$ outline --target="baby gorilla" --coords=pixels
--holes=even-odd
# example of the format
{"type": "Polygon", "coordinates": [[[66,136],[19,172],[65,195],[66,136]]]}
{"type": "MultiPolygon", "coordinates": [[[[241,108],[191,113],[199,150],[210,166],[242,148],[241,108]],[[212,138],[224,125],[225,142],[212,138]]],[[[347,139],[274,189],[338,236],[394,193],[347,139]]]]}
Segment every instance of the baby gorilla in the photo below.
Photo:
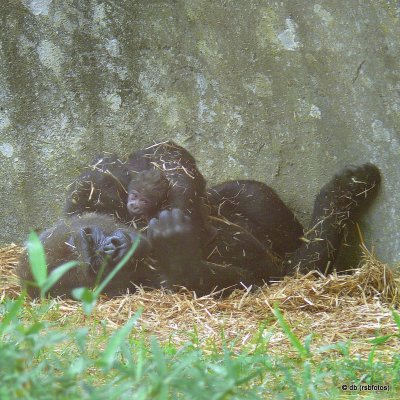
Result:
{"type": "Polygon", "coordinates": [[[169,141],[147,147],[131,154],[127,161],[121,161],[116,155],[105,155],[97,157],[93,162],[77,179],[71,186],[67,195],[65,210],[66,215],[80,215],[84,212],[98,212],[115,216],[120,222],[141,227],[146,226],[151,218],[157,217],[160,211],[167,209],[177,208],[181,210],[192,218],[195,234],[199,235],[204,242],[210,241],[216,233],[208,223],[207,214],[208,210],[204,203],[205,193],[205,180],[197,168],[195,160],[188,151],[175,143],[169,141]]]}
{"type": "Polygon", "coordinates": [[[153,217],[157,216],[160,210],[166,208],[167,206],[169,183],[164,173],[157,169],[153,170],[148,170],[137,173],[131,180],[128,187],[127,209],[131,216],[138,218],[143,218],[148,222],[153,217]]]}
{"type": "MultiPolygon", "coordinates": [[[[217,234],[211,241],[204,243],[196,233],[195,222],[180,209],[164,210],[149,222],[147,238],[141,237],[138,250],[104,291],[109,295],[123,293],[128,289],[133,290],[136,285],[173,288],[184,286],[200,295],[207,294],[216,289],[226,289],[225,294],[237,287],[263,284],[271,279],[291,274],[298,270],[305,272],[316,269],[324,273],[332,269],[345,227],[371,199],[379,187],[380,177],[378,169],[369,163],[358,167],[347,167],[334,176],[322,189],[316,199],[310,227],[300,240],[302,229],[292,213],[269,187],[259,182],[251,181],[232,181],[216,186],[209,191],[210,220],[217,234]]],[[[68,273],[50,293],[54,295],[69,294],[72,288],[84,285],[90,287],[95,284],[98,271],[104,262],[107,266],[106,271],[110,271],[127,251],[139,233],[123,225],[115,223],[111,217],[88,213],[78,217],[59,221],[54,228],[44,232],[40,238],[44,245],[50,270],[67,261],[78,259],[81,265],[68,273]]],[[[19,264],[19,274],[23,280],[32,280],[26,253],[19,264]]]]}

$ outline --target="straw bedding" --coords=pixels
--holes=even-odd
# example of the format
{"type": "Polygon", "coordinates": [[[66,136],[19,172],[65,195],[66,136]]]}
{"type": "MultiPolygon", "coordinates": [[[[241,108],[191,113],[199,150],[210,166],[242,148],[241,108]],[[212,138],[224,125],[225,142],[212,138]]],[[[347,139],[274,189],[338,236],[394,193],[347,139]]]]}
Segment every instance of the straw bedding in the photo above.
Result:
{"type": "MultiPolygon", "coordinates": [[[[313,347],[351,339],[351,352],[366,357],[372,346],[367,340],[382,335],[399,333],[390,311],[400,303],[399,283],[395,270],[380,262],[363,245],[363,259],[359,268],[347,275],[332,274],[326,277],[311,273],[304,276],[287,277],[282,281],[273,283],[255,291],[250,288],[236,291],[227,298],[222,299],[215,296],[196,298],[190,292],[168,293],[162,290],[145,290],[138,288],[137,293],[111,299],[102,297],[98,303],[94,312],[97,319],[102,319],[111,330],[124,324],[141,306],[144,310],[136,333],[155,336],[162,342],[169,342],[179,346],[193,339],[207,351],[207,344],[220,345],[224,338],[234,342],[236,348],[246,347],[251,351],[256,345],[259,334],[268,337],[270,352],[286,352],[289,348],[287,339],[273,316],[272,310],[274,303],[278,305],[297,336],[302,340],[313,331],[313,347]]],[[[21,248],[12,244],[0,250],[0,297],[16,297],[21,291],[15,271],[21,248]]],[[[68,299],[54,299],[58,312],[55,321],[61,325],[65,322],[81,325],[85,320],[80,304],[68,299]]],[[[382,346],[380,355],[389,358],[400,349],[399,339],[395,336],[382,346]]],[[[39,301],[27,300],[34,308],[39,301]]]]}

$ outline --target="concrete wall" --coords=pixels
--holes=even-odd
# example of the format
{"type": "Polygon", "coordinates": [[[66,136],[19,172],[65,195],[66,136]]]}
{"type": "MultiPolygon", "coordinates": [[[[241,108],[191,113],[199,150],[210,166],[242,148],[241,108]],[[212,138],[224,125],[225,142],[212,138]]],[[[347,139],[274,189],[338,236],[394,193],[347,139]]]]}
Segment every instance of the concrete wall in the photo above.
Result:
{"type": "Polygon", "coordinates": [[[230,178],[248,177],[264,181],[273,186],[304,223],[308,221],[314,196],[335,171],[349,163],[375,162],[381,169],[384,176],[382,191],[362,223],[363,232],[383,260],[393,263],[400,260],[400,172],[399,165],[400,143],[400,9],[397,1],[369,0],[341,1],[195,0],[0,0],[0,51],[0,243],[22,242],[29,229],[49,226],[61,212],[66,186],[99,151],[109,150],[123,155],[151,142],[172,139],[187,147],[198,159],[200,168],[211,184],[230,178]]]}

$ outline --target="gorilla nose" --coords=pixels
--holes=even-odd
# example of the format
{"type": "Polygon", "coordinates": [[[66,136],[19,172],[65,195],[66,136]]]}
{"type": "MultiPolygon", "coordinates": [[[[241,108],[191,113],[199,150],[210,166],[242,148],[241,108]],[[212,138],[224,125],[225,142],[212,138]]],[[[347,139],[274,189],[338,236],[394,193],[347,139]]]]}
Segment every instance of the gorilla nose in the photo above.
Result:
{"type": "Polygon", "coordinates": [[[140,214],[140,209],[135,202],[128,202],[127,206],[128,210],[131,214],[140,214]]]}
{"type": "Polygon", "coordinates": [[[106,238],[103,244],[103,253],[109,256],[113,259],[116,259],[121,257],[121,255],[125,253],[124,249],[125,250],[127,246],[127,239],[122,235],[113,235],[106,238]]]}
{"type": "MultiPolygon", "coordinates": [[[[128,232],[120,230],[117,230],[109,236],[104,239],[101,250],[103,254],[111,258],[112,261],[116,262],[123,258],[129,250],[137,238],[138,233],[134,232],[128,232]]],[[[135,257],[138,257],[143,251],[146,252],[148,248],[148,244],[146,239],[139,235],[140,239],[139,247],[135,253],[135,257]]]]}
{"type": "Polygon", "coordinates": [[[111,256],[117,251],[117,247],[110,243],[108,244],[107,244],[103,247],[103,251],[106,255],[110,255],[111,256]]]}

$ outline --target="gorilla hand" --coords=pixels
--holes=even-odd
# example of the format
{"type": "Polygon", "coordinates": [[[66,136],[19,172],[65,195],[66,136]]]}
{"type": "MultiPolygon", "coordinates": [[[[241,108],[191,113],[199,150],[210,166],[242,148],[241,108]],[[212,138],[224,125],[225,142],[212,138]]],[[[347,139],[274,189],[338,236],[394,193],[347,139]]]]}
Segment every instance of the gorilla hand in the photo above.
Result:
{"type": "Polygon", "coordinates": [[[200,241],[194,232],[193,225],[190,218],[177,208],[170,211],[165,210],[161,212],[158,219],[154,218],[150,220],[148,230],[148,237],[154,254],[167,276],[167,280],[190,288],[192,280],[198,276],[202,267],[200,245],[200,241]]]}

